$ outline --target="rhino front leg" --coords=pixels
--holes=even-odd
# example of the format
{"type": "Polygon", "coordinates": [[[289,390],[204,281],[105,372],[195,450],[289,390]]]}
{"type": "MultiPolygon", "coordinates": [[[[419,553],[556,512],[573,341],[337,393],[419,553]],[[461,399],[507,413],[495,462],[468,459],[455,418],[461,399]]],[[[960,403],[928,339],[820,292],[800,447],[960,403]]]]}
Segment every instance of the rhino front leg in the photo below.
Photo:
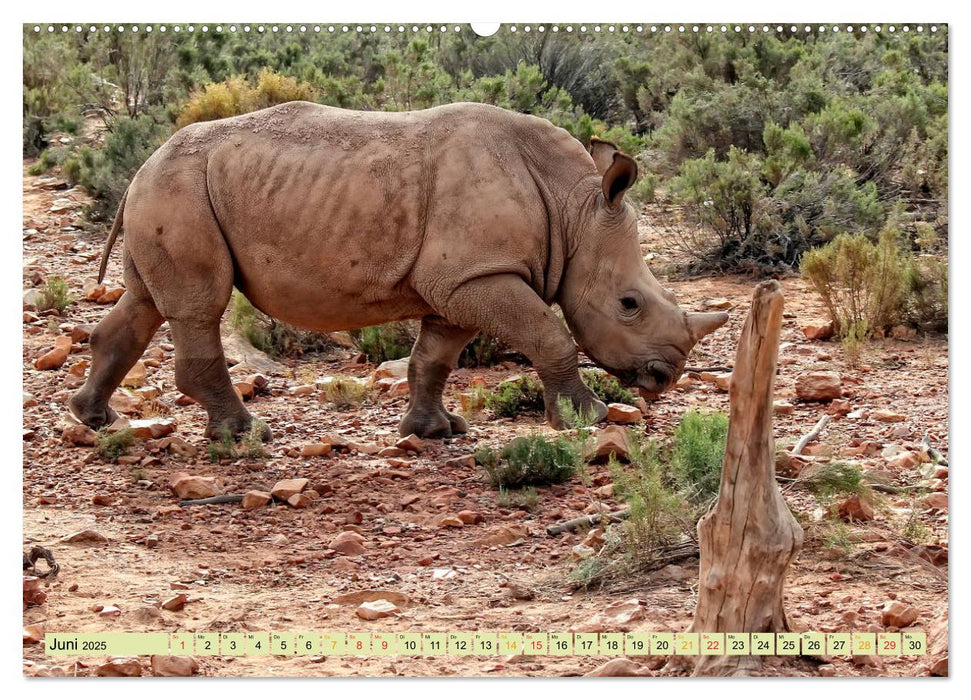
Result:
{"type": "Polygon", "coordinates": [[[535,367],[543,384],[547,418],[553,427],[562,429],[568,427],[556,406],[561,396],[570,400],[577,411],[599,422],[606,416],[607,408],[582,381],[579,374],[576,344],[564,324],[553,311],[520,277],[509,274],[481,278],[465,283],[450,295],[444,314],[452,323],[467,327],[476,327],[499,338],[529,358],[535,367]]]}
{"type": "Polygon", "coordinates": [[[460,416],[447,412],[442,402],[442,396],[447,378],[456,365],[458,358],[466,344],[476,335],[477,331],[453,325],[440,316],[426,316],[422,320],[419,334],[412,351],[408,369],[408,382],[410,394],[408,408],[399,425],[399,431],[402,436],[413,434],[428,438],[450,437],[454,433],[466,433],[468,423],[460,416]]]}

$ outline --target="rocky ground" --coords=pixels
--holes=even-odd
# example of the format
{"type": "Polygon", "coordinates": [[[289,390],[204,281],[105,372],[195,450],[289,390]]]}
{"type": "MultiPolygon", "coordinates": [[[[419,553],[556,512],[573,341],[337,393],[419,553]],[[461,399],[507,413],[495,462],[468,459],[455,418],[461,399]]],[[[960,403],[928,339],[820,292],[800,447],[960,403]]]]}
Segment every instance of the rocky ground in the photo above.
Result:
{"type": "MultiPolygon", "coordinates": [[[[37,582],[25,612],[24,673],[28,675],[93,675],[112,672],[101,657],[49,660],[35,639],[45,631],[212,631],[333,630],[684,631],[696,603],[697,559],[688,559],[645,576],[593,591],[574,591],[567,582],[583,532],[550,537],[545,527],[593,511],[597,506],[579,481],[542,489],[534,511],[500,507],[470,456],[476,445],[546,428],[536,415],[503,420],[480,415],[466,436],[397,448],[396,424],[408,400],[400,384],[378,391],[358,409],[338,410],[321,402],[315,381],[340,371],[369,381],[376,369],[342,348],[327,356],[268,364],[237,346],[228,352],[251,411],[267,422],[277,435],[262,457],[212,461],[204,435],[205,413],[175,389],[171,337],[164,325],[114,404],[147,437],[116,463],[105,462],[86,444],[92,437],[69,422],[65,400],[83,380],[90,355],[87,334],[121,294],[121,254],[113,252],[104,289],[94,284],[106,230],[83,219],[86,197],[56,176],[29,176],[25,164],[23,237],[24,547],[48,546],[61,567],[58,576],[37,582]],[[179,507],[177,494],[269,492],[287,479],[300,479],[292,504],[231,503],[179,507]],[[78,300],[63,313],[32,310],[47,278],[63,276],[78,300]],[[399,609],[393,616],[367,621],[358,605],[369,596],[388,599],[399,609]]],[[[776,439],[780,448],[790,447],[825,414],[833,417],[803,459],[780,459],[779,474],[786,479],[835,457],[865,466],[871,481],[921,489],[877,494],[871,503],[843,505],[864,520],[848,525],[849,546],[838,553],[816,534],[822,507],[805,489],[784,481],[786,499],[806,530],[806,542],[788,577],[787,604],[794,629],[820,631],[891,630],[900,624],[928,632],[932,654],[926,657],[769,659],[766,675],[906,676],[947,673],[947,469],[929,464],[924,439],[946,457],[948,445],[948,339],[899,335],[869,344],[853,363],[836,342],[807,339],[824,313],[818,298],[795,276],[781,279],[787,302],[777,386],[776,439]],[[798,393],[829,395],[822,401],[801,401],[798,393]]],[[[199,657],[197,673],[216,676],[419,675],[561,676],[587,674],[606,660],[594,657],[199,657]]],[[[686,309],[730,308],[731,322],[696,347],[690,367],[730,366],[755,283],[751,278],[665,279],[686,309]]],[[[643,419],[652,434],[668,436],[686,409],[728,410],[725,376],[696,372],[647,409],[643,419]]],[[[458,370],[447,385],[446,404],[454,409],[474,381],[491,386],[528,369],[509,363],[488,369],[458,370]]],[[[644,218],[643,250],[659,273],[675,260],[667,230],[650,228],[644,218]]],[[[590,467],[598,499],[615,510],[607,468],[590,467]]],[[[640,659],[636,671],[661,675],[680,673],[640,659]]],[[[123,672],[152,674],[144,658],[123,672]]]]}

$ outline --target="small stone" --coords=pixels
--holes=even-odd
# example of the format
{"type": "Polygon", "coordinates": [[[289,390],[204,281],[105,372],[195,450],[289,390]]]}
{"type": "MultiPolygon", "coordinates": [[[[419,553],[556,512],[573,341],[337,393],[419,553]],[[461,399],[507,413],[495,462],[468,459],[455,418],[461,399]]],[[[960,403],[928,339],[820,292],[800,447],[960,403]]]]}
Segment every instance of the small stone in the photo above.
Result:
{"type": "Polygon", "coordinates": [[[142,669],[137,657],[115,657],[109,659],[106,663],[102,664],[95,669],[95,675],[101,677],[141,677],[142,669]]]}
{"type": "Polygon", "coordinates": [[[409,605],[411,601],[407,595],[396,591],[388,590],[379,590],[369,589],[346,593],[336,596],[333,600],[334,603],[341,605],[359,605],[363,603],[381,600],[392,603],[397,606],[403,607],[409,605]]]}
{"type": "Polygon", "coordinates": [[[381,363],[372,375],[372,380],[375,381],[387,377],[391,377],[397,379],[406,378],[408,373],[408,365],[411,357],[405,357],[400,359],[388,361],[381,363]]]}
{"type": "Polygon", "coordinates": [[[913,624],[919,618],[919,612],[914,607],[897,600],[888,600],[884,605],[881,615],[881,623],[886,627],[906,628],[913,624]]]}
{"type": "Polygon", "coordinates": [[[298,478],[294,479],[281,480],[275,484],[271,491],[271,495],[279,501],[287,501],[293,495],[303,491],[309,486],[309,479],[305,478],[298,478]]]}
{"type": "Polygon", "coordinates": [[[247,401],[253,398],[255,394],[255,386],[251,383],[247,381],[237,381],[233,383],[233,387],[238,396],[243,400],[247,401]]]}
{"type": "Polygon", "coordinates": [[[301,508],[305,508],[311,505],[313,499],[302,493],[298,493],[291,496],[286,500],[287,504],[294,508],[300,509],[301,508]]]}
{"type": "Polygon", "coordinates": [[[593,461],[600,462],[606,462],[613,453],[618,460],[627,461],[630,450],[630,444],[627,430],[621,426],[611,425],[605,427],[596,433],[596,443],[594,448],[593,461]]]}
{"type": "Polygon", "coordinates": [[[266,506],[272,498],[271,494],[263,491],[255,490],[251,490],[244,494],[242,502],[242,508],[245,510],[250,510],[260,508],[266,506]]]}
{"type": "Polygon", "coordinates": [[[584,538],[581,544],[591,548],[598,549],[603,546],[605,530],[599,527],[591,529],[584,538]]]}
{"type": "Polygon", "coordinates": [[[174,436],[169,436],[159,441],[158,447],[171,454],[186,458],[194,458],[198,453],[198,448],[182,439],[174,436]]]}
{"type": "Polygon", "coordinates": [[[714,383],[718,389],[724,392],[729,392],[731,384],[732,373],[716,373],[714,377],[714,383]]]}
{"type": "Polygon", "coordinates": [[[289,543],[289,539],[283,533],[278,533],[271,538],[270,541],[273,546],[278,548],[282,548],[286,547],[289,543]]]}
{"type": "Polygon", "coordinates": [[[329,455],[332,450],[332,446],[328,443],[322,442],[304,444],[300,449],[300,455],[303,457],[319,457],[329,455]]]}
{"type": "Polygon", "coordinates": [[[61,438],[62,443],[70,445],[92,447],[97,444],[98,435],[95,431],[83,424],[76,424],[67,427],[62,433],[61,438]]]}
{"type": "Polygon", "coordinates": [[[105,294],[107,290],[106,286],[103,284],[94,284],[84,288],[84,300],[89,301],[95,301],[105,294]]]}
{"type": "Polygon", "coordinates": [[[706,299],[703,303],[704,309],[723,310],[732,308],[733,304],[729,299],[722,297],[706,299]]]}
{"type": "Polygon", "coordinates": [[[458,468],[473,469],[476,465],[474,455],[466,455],[449,459],[445,462],[445,466],[451,468],[458,468]]]}
{"type": "Polygon", "coordinates": [[[933,662],[928,671],[931,676],[942,677],[948,677],[948,657],[946,654],[945,656],[933,662]]]}
{"type": "Polygon", "coordinates": [[[328,544],[329,548],[347,556],[354,556],[363,554],[367,551],[364,545],[365,539],[362,535],[349,530],[340,533],[328,544]]]}
{"type": "Polygon", "coordinates": [[[796,380],[795,390],[798,398],[804,401],[826,402],[841,397],[842,391],[841,379],[838,373],[829,371],[811,371],[799,375],[796,380]]]}
{"type": "Polygon", "coordinates": [[[405,377],[394,381],[388,388],[386,395],[389,398],[395,398],[408,396],[410,392],[408,381],[405,377]]]}
{"type": "Polygon", "coordinates": [[[146,537],[145,542],[146,547],[150,549],[157,548],[160,543],[160,537],[156,534],[151,534],[146,537]]]}
{"type": "Polygon", "coordinates": [[[98,544],[103,544],[109,541],[107,537],[96,531],[88,529],[73,533],[61,538],[60,542],[64,543],[93,545],[98,544]]]}
{"type": "Polygon", "coordinates": [[[608,412],[606,417],[608,421],[625,424],[637,423],[643,419],[643,415],[639,409],[622,403],[611,403],[607,405],[608,412]]]}
{"type": "Polygon", "coordinates": [[[146,383],[147,375],[146,365],[139,359],[124,377],[121,384],[126,387],[135,388],[141,387],[146,383]]]}
{"type": "Polygon", "coordinates": [[[363,603],[355,611],[357,616],[365,620],[375,620],[387,617],[392,617],[401,612],[399,608],[393,603],[387,600],[380,599],[363,603]]]}
{"type": "Polygon", "coordinates": [[[773,410],[775,414],[782,415],[788,415],[792,414],[794,410],[794,406],[790,403],[783,401],[775,401],[773,404],[773,410]]]}
{"type": "Polygon", "coordinates": [[[914,327],[903,325],[897,325],[892,328],[889,335],[894,339],[907,341],[912,340],[916,337],[917,331],[914,327]]]}
{"type": "Polygon", "coordinates": [[[188,600],[187,595],[183,593],[180,593],[173,596],[161,603],[161,608],[168,611],[179,611],[184,608],[188,600]]]}
{"type": "Polygon", "coordinates": [[[857,494],[855,494],[838,505],[837,510],[840,519],[853,522],[860,522],[872,520],[874,516],[874,511],[872,505],[864,498],[857,494]]]}
{"type": "Polygon", "coordinates": [[[946,493],[937,492],[927,495],[922,501],[922,503],[925,508],[942,512],[946,512],[948,509],[948,497],[946,493]]]}
{"type": "Polygon", "coordinates": [[[175,422],[169,418],[152,418],[133,420],[127,420],[117,421],[109,427],[109,432],[116,432],[123,429],[130,429],[135,437],[144,440],[162,438],[174,432],[176,428],[175,422]]]}
{"type": "Polygon", "coordinates": [[[833,415],[837,415],[839,416],[846,415],[851,412],[852,408],[850,402],[843,399],[834,399],[827,408],[827,412],[833,415]]]}
{"type": "Polygon", "coordinates": [[[185,500],[191,500],[209,498],[217,495],[221,492],[217,487],[213,478],[190,475],[179,471],[170,478],[169,487],[178,498],[185,500]]]}
{"type": "Polygon", "coordinates": [[[494,529],[474,542],[477,546],[484,547],[512,545],[524,539],[526,535],[524,528],[509,526],[502,526],[494,529]]]}
{"type": "Polygon", "coordinates": [[[49,351],[36,360],[34,364],[35,368],[39,370],[50,370],[59,368],[64,364],[68,357],[70,351],[57,347],[49,351]]]}
{"type": "Polygon", "coordinates": [[[189,677],[197,673],[200,667],[198,662],[192,656],[160,655],[152,655],[150,662],[152,675],[159,677],[189,677]]]}
{"type": "Polygon", "coordinates": [[[482,516],[477,512],[469,510],[463,510],[458,512],[457,517],[465,524],[471,525],[479,523],[483,520],[482,516]]]}
{"type": "Polygon", "coordinates": [[[455,515],[446,515],[436,518],[436,526],[440,528],[451,527],[461,528],[465,525],[464,521],[455,515]]]}
{"type": "Polygon", "coordinates": [[[889,459],[889,464],[894,467],[901,469],[910,469],[917,465],[919,461],[918,455],[916,453],[909,451],[903,451],[889,459]]]}
{"type": "Polygon", "coordinates": [[[300,385],[290,388],[289,393],[293,396],[300,396],[312,394],[316,390],[314,386],[310,385],[300,385]]]}
{"type": "Polygon", "coordinates": [[[907,419],[905,416],[890,410],[881,409],[873,411],[870,415],[872,419],[884,422],[901,422],[907,419]]]}
{"type": "Polygon", "coordinates": [[[395,443],[395,447],[410,452],[417,453],[421,451],[424,445],[422,440],[416,434],[411,434],[403,438],[402,438],[395,443]]]}
{"type": "Polygon", "coordinates": [[[625,657],[612,659],[599,666],[595,669],[585,674],[585,677],[637,677],[652,676],[653,674],[648,668],[625,657]]]}
{"type": "Polygon", "coordinates": [[[27,392],[22,392],[23,398],[22,408],[28,408],[33,407],[38,405],[38,401],[34,395],[27,392]]]}
{"type": "Polygon", "coordinates": [[[584,544],[576,544],[571,550],[574,558],[578,560],[583,560],[594,556],[597,552],[593,548],[584,544]]]}
{"type": "Polygon", "coordinates": [[[99,616],[104,617],[117,617],[121,615],[121,610],[116,606],[111,605],[107,605],[102,607],[98,612],[99,616]]]}
{"type": "Polygon", "coordinates": [[[95,327],[95,324],[80,324],[73,327],[70,334],[73,343],[82,343],[88,341],[95,327]]]}
{"type": "Polygon", "coordinates": [[[96,303],[101,304],[113,304],[120,300],[125,292],[125,288],[115,288],[110,290],[109,290],[96,299],[96,303]]]}
{"type": "Polygon", "coordinates": [[[100,506],[109,506],[113,503],[115,499],[113,496],[106,494],[97,494],[92,497],[92,504],[100,506]]]}
{"type": "Polygon", "coordinates": [[[808,340],[826,340],[832,337],[834,332],[833,325],[831,321],[814,320],[800,329],[808,340]]]}
{"type": "Polygon", "coordinates": [[[23,645],[29,645],[36,644],[45,638],[45,628],[43,624],[35,624],[31,625],[23,625],[23,645]]]}

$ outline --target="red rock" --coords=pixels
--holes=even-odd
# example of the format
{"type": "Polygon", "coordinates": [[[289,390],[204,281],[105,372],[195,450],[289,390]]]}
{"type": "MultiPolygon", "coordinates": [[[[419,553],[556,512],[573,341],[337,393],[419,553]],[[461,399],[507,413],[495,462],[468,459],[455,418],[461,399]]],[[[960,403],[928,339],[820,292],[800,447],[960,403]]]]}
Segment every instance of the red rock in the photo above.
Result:
{"type": "Polygon", "coordinates": [[[627,430],[621,426],[611,425],[603,428],[596,433],[596,442],[593,452],[593,462],[606,462],[613,453],[618,460],[627,461],[630,450],[630,444],[627,430]]]}
{"type": "Polygon", "coordinates": [[[70,375],[81,378],[84,378],[89,364],[87,360],[81,360],[73,364],[72,364],[68,371],[70,375]]]}
{"type": "Polygon", "coordinates": [[[482,516],[477,512],[469,510],[463,510],[458,512],[457,516],[464,524],[477,524],[483,520],[482,516]]]}
{"type": "Polygon", "coordinates": [[[74,544],[103,544],[109,541],[107,537],[96,531],[88,529],[73,533],[61,538],[60,542],[74,544]]]}
{"type": "Polygon", "coordinates": [[[280,501],[287,501],[293,495],[303,491],[309,486],[309,479],[303,478],[298,478],[294,479],[282,480],[275,484],[271,491],[272,496],[280,501]]]}
{"type": "Polygon", "coordinates": [[[410,391],[408,381],[405,377],[394,381],[389,387],[386,394],[388,398],[395,398],[408,396],[410,391]]]}
{"type": "Polygon", "coordinates": [[[113,304],[120,300],[125,292],[125,288],[115,288],[107,291],[96,299],[96,303],[101,304],[113,304]]]}
{"type": "Polygon", "coordinates": [[[945,493],[937,492],[927,495],[922,501],[922,503],[925,508],[942,512],[946,512],[948,509],[948,495],[945,493]]]}
{"type": "Polygon", "coordinates": [[[905,416],[890,410],[880,409],[869,413],[872,419],[884,422],[901,422],[906,420],[905,416]]]}
{"type": "Polygon", "coordinates": [[[102,607],[98,612],[99,616],[104,617],[117,617],[121,615],[121,610],[116,606],[111,605],[107,605],[102,607]]]}
{"type": "Polygon", "coordinates": [[[336,596],[332,602],[342,605],[359,605],[363,603],[382,600],[403,607],[410,604],[410,598],[406,595],[397,591],[369,589],[346,593],[336,596]]]}
{"type": "Polygon", "coordinates": [[[585,674],[585,677],[636,677],[653,676],[653,673],[648,668],[625,657],[612,659],[599,666],[595,669],[585,674]]]}
{"type": "Polygon", "coordinates": [[[492,530],[484,536],[477,539],[474,543],[478,546],[482,547],[501,546],[508,545],[525,538],[526,534],[524,529],[520,527],[508,526],[502,526],[492,530]]]}
{"type": "Polygon", "coordinates": [[[69,351],[62,348],[56,347],[49,351],[36,360],[34,364],[35,368],[39,370],[50,370],[59,368],[64,364],[68,357],[69,351]]]}
{"type": "Polygon", "coordinates": [[[804,335],[808,340],[826,340],[832,337],[834,332],[833,325],[831,321],[814,320],[801,328],[804,335]]]}
{"type": "Polygon", "coordinates": [[[851,412],[852,408],[850,402],[842,399],[834,399],[827,408],[827,413],[841,416],[846,415],[851,412]]]}
{"type": "Polygon", "coordinates": [[[183,593],[180,593],[173,596],[161,603],[161,608],[168,611],[179,611],[183,609],[187,603],[187,595],[183,593]]]}
{"type": "Polygon", "coordinates": [[[881,615],[881,623],[886,627],[906,628],[915,623],[919,616],[919,612],[915,608],[897,600],[889,600],[884,605],[881,615]]]}
{"type": "Polygon", "coordinates": [[[198,453],[198,448],[182,439],[174,436],[169,436],[160,440],[158,444],[159,448],[171,454],[187,458],[194,458],[198,453]]]}
{"type": "Polygon", "coordinates": [[[365,620],[375,620],[387,617],[392,617],[401,612],[399,608],[390,601],[381,599],[363,603],[356,609],[356,615],[365,620]]]}
{"type": "Polygon", "coordinates": [[[101,677],[136,677],[141,676],[142,669],[138,659],[134,657],[112,657],[105,663],[95,668],[95,675],[101,677]]]}
{"type": "Polygon", "coordinates": [[[372,380],[375,381],[388,377],[397,379],[406,378],[407,376],[410,357],[406,357],[396,360],[388,361],[381,363],[372,375],[372,380]]]}
{"type": "Polygon", "coordinates": [[[364,545],[365,538],[356,532],[350,531],[344,531],[335,537],[329,544],[329,548],[347,556],[354,556],[363,554],[367,551],[364,545]]]}
{"type": "Polygon", "coordinates": [[[189,677],[198,672],[200,667],[198,662],[192,656],[160,655],[152,655],[150,662],[152,675],[159,677],[189,677]]]}
{"type": "Polygon", "coordinates": [[[445,462],[445,467],[456,468],[462,468],[471,469],[476,467],[475,459],[473,455],[466,455],[458,457],[452,458],[445,462]]]}
{"type": "Polygon", "coordinates": [[[308,507],[312,503],[312,499],[302,493],[298,493],[290,496],[286,501],[291,507],[299,509],[308,507]]]}
{"type": "Polygon", "coordinates": [[[435,520],[436,526],[440,528],[449,527],[453,527],[460,528],[464,526],[464,521],[455,515],[445,514],[447,515],[439,516],[435,520]]]}
{"type": "Polygon", "coordinates": [[[183,472],[178,472],[170,477],[169,487],[178,498],[191,500],[208,498],[213,496],[218,495],[219,491],[213,478],[190,475],[183,472]]]}
{"type": "Polygon", "coordinates": [[[622,403],[611,403],[607,405],[608,412],[606,418],[609,421],[624,424],[630,424],[639,422],[643,419],[643,415],[639,409],[622,403]]]}
{"type": "Polygon", "coordinates": [[[242,502],[242,508],[245,510],[250,510],[260,508],[266,506],[272,499],[272,494],[263,491],[251,490],[244,494],[242,502]]]}
{"type": "Polygon", "coordinates": [[[423,441],[415,434],[411,434],[403,438],[402,438],[395,443],[396,448],[416,453],[421,451],[424,445],[423,441]]]}
{"type": "Polygon", "coordinates": [[[95,324],[81,324],[73,327],[70,334],[71,338],[74,343],[82,343],[88,340],[95,327],[95,324]]]}
{"type": "Polygon", "coordinates": [[[98,436],[96,432],[90,428],[82,424],[76,424],[67,427],[62,433],[61,438],[62,443],[77,446],[86,446],[91,447],[96,445],[98,436]]]}
{"type": "Polygon", "coordinates": [[[26,610],[29,606],[43,605],[47,598],[47,594],[41,587],[42,580],[38,577],[32,576],[23,576],[23,608],[26,610]]]}
{"type": "Polygon", "coordinates": [[[829,371],[810,371],[799,375],[796,380],[795,390],[798,398],[804,401],[826,402],[841,397],[842,393],[842,386],[840,377],[838,373],[829,371]]]}
{"type": "Polygon", "coordinates": [[[934,661],[929,668],[928,671],[931,676],[946,677],[948,676],[948,656],[946,655],[941,658],[934,661]]]}
{"type": "Polygon", "coordinates": [[[918,464],[918,456],[916,453],[909,451],[903,451],[889,459],[889,464],[894,467],[900,469],[910,469],[918,464]]]}
{"type": "MultiPolygon", "coordinates": [[[[128,421],[119,429],[123,429],[126,427],[131,430],[136,437],[143,440],[152,439],[158,439],[167,436],[175,431],[176,425],[172,419],[162,418],[149,418],[128,421]]],[[[109,431],[113,431],[114,425],[109,427],[109,431]]]]}
{"type": "Polygon", "coordinates": [[[844,520],[855,522],[860,522],[872,520],[874,516],[874,511],[872,505],[864,498],[857,494],[855,494],[839,504],[837,508],[839,517],[844,520]]]}
{"type": "Polygon", "coordinates": [[[300,449],[300,453],[302,457],[319,457],[329,455],[332,450],[332,446],[328,443],[322,442],[304,444],[300,449]]]}
{"type": "Polygon", "coordinates": [[[122,386],[136,388],[142,386],[146,383],[147,375],[146,365],[140,359],[132,367],[125,376],[121,382],[122,386]]]}
{"type": "Polygon", "coordinates": [[[104,284],[95,284],[84,288],[84,300],[89,301],[96,301],[107,292],[107,288],[104,284]]]}
{"type": "Polygon", "coordinates": [[[255,394],[255,388],[252,383],[245,381],[237,381],[233,383],[233,387],[238,396],[245,401],[252,399],[255,394]]]}
{"type": "Polygon", "coordinates": [[[783,401],[775,401],[773,404],[773,409],[775,414],[782,415],[788,415],[792,414],[794,410],[794,406],[790,403],[783,401]]]}
{"type": "Polygon", "coordinates": [[[293,396],[298,396],[309,395],[315,391],[315,387],[311,385],[300,385],[290,388],[289,393],[293,396]]]}
{"type": "Polygon", "coordinates": [[[45,628],[43,624],[23,625],[23,645],[29,645],[36,644],[45,638],[45,628]]]}

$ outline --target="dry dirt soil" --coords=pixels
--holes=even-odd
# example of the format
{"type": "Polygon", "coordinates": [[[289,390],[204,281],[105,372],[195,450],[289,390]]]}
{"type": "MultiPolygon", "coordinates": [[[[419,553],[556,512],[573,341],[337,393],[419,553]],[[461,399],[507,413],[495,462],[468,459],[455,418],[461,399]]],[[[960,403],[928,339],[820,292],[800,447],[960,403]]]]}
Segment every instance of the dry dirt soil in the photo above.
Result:
{"type": "MultiPolygon", "coordinates": [[[[340,371],[367,379],[375,367],[354,361],[355,351],[289,361],[267,372],[270,386],[247,405],[276,432],[265,458],[211,462],[204,433],[205,413],[198,405],[177,405],[170,332],[163,325],[145,356],[147,383],[161,394],[137,406],[119,390],[116,403],[133,417],[158,415],[175,421],[175,436],[197,449],[194,458],[174,455],[151,440],[137,445],[121,463],[105,462],[89,447],[65,444],[66,400],[80,383],[90,352],[87,342],[76,343],[63,367],[38,371],[34,362],[75,326],[98,322],[112,305],[82,300],[96,275],[107,227],[86,222],[82,209],[89,198],[56,175],[30,176],[24,163],[23,280],[25,293],[55,274],[66,279],[77,301],[64,312],[25,312],[23,326],[24,442],[23,542],[25,551],[37,544],[50,548],[60,565],[60,574],[41,583],[47,602],[24,609],[23,620],[34,632],[351,630],[682,631],[690,624],[696,600],[698,564],[696,557],[592,591],[576,590],[568,582],[581,532],[549,537],[545,527],[595,510],[597,500],[615,510],[607,468],[589,467],[597,498],[578,481],[542,489],[534,511],[498,506],[495,491],[467,458],[480,442],[498,443],[531,431],[549,431],[537,414],[498,420],[487,413],[472,421],[469,434],[444,441],[427,441],[419,453],[387,458],[372,453],[397,441],[396,426],[408,399],[375,393],[358,409],[340,410],[321,402],[318,391],[295,397],[291,388],[340,371]],[[304,476],[320,496],[303,509],[279,505],[244,511],[238,503],[180,507],[168,483],[177,471],[212,478],[225,494],[270,489],[278,480],[304,476]],[[357,618],[355,605],[334,602],[341,595],[371,589],[401,594],[400,615],[373,621],[357,618]],[[327,545],[346,528],[364,535],[365,554],[343,557],[327,545]],[[300,457],[300,447],[327,437],[351,446],[322,457],[300,457]],[[438,526],[442,516],[472,510],[482,521],[457,527],[438,526]],[[612,616],[611,604],[636,599],[637,614],[627,622],[612,616]],[[104,543],[68,544],[61,539],[84,529],[102,534],[104,543]],[[184,608],[170,612],[158,606],[181,591],[188,596],[184,608]],[[106,617],[99,606],[114,606],[121,612],[106,617]]],[[[926,657],[769,658],[765,675],[910,676],[946,670],[948,588],[946,470],[928,489],[878,495],[873,520],[847,526],[843,550],[821,535],[822,507],[805,488],[782,482],[788,503],[806,529],[804,548],[789,573],[785,602],[795,630],[883,632],[882,608],[894,598],[917,611],[912,628],[928,632],[932,654],[926,657]],[[937,492],[936,508],[923,500],[937,492]]],[[[828,410],[827,404],[801,402],[795,398],[795,377],[808,370],[838,371],[850,414],[836,415],[806,458],[809,463],[850,458],[892,486],[926,486],[927,464],[895,465],[887,455],[899,450],[919,453],[924,435],[945,456],[948,448],[948,357],[946,336],[875,340],[851,363],[838,342],[808,341],[801,328],[825,315],[821,302],[797,275],[782,278],[786,306],[776,398],[793,406],[775,419],[778,447],[792,446],[828,410]],[[899,414],[897,423],[878,420],[879,410],[899,414]]],[[[607,659],[592,657],[266,657],[199,657],[201,674],[213,676],[559,676],[587,674],[607,659]]],[[[703,310],[712,299],[727,299],[732,321],[697,346],[689,366],[730,365],[757,279],[738,277],[667,279],[663,272],[678,261],[668,230],[650,227],[647,214],[642,222],[643,251],[659,276],[687,309],[703,310]]],[[[712,383],[698,379],[649,405],[644,419],[648,432],[664,439],[688,409],[728,411],[728,395],[712,383]]],[[[27,675],[95,675],[104,657],[48,659],[41,643],[28,644],[25,633],[23,672],[27,675]]],[[[444,402],[454,410],[473,379],[481,376],[489,387],[531,369],[508,363],[488,369],[458,370],[449,381],[444,402]]],[[[107,289],[122,286],[120,244],[108,266],[107,289]]],[[[685,674],[647,660],[654,675],[685,674]]]]}

